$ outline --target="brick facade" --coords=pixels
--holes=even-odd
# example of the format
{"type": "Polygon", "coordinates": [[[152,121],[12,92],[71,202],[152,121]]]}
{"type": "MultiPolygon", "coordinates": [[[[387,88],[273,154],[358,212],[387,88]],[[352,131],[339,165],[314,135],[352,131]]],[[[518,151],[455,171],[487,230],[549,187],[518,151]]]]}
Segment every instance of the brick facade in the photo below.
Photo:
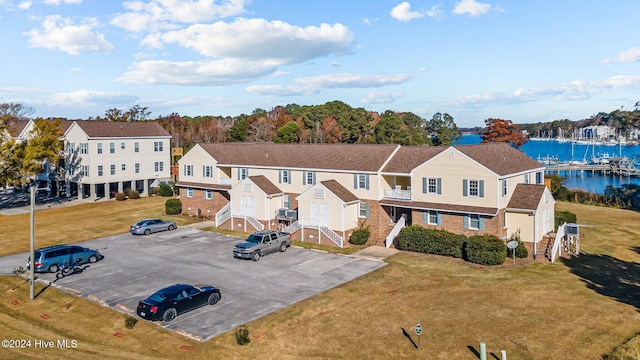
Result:
{"type": "Polygon", "coordinates": [[[211,219],[215,218],[215,214],[230,202],[229,196],[226,191],[213,191],[212,199],[205,199],[205,191],[200,189],[193,189],[193,197],[186,197],[186,190],[182,190],[180,198],[182,205],[182,212],[189,215],[196,216],[201,216],[205,218],[211,219]]]}

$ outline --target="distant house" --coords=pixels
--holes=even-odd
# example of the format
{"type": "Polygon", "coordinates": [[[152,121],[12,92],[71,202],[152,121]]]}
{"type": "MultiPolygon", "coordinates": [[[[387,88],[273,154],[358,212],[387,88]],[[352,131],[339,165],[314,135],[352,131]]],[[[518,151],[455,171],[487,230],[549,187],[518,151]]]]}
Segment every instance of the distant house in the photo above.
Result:
{"type": "Polygon", "coordinates": [[[65,158],[64,165],[67,195],[76,194],[80,198],[90,197],[94,200],[113,197],[116,193],[135,188],[142,194],[148,194],[152,187],[158,187],[160,183],[170,181],[170,134],[155,122],[119,122],[97,121],[74,121],[64,133],[65,158]]]}
{"type": "Polygon", "coordinates": [[[364,223],[372,230],[372,243],[390,247],[395,228],[413,224],[469,235],[489,233],[506,240],[516,233],[536,249],[543,236],[553,230],[554,200],[543,181],[544,166],[509,145],[501,143],[442,147],[383,145],[236,143],[197,144],[179,160],[180,178],[176,185],[180,188],[183,211],[190,214],[210,217],[216,220],[217,226],[244,230],[284,228],[301,240],[344,246],[352,231],[364,223]]]}

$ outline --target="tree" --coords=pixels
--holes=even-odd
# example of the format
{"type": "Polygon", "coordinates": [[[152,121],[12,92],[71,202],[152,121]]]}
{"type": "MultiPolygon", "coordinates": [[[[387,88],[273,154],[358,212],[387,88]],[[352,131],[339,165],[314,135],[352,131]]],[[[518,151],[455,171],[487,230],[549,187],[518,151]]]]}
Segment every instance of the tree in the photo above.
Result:
{"type": "Polygon", "coordinates": [[[148,107],[141,107],[138,105],[134,105],[131,109],[125,112],[119,109],[115,108],[108,109],[105,114],[106,121],[122,122],[145,121],[152,112],[147,111],[148,107]]]}
{"type": "Polygon", "coordinates": [[[404,123],[406,127],[409,134],[409,145],[424,145],[427,141],[425,134],[425,130],[423,126],[423,119],[416,115],[410,112],[399,114],[404,123]]]}
{"type": "Polygon", "coordinates": [[[434,146],[449,146],[457,142],[462,135],[462,134],[455,123],[453,117],[447,113],[442,114],[438,112],[434,114],[431,120],[426,124],[425,129],[426,134],[434,146]]]}
{"type": "Polygon", "coordinates": [[[286,124],[279,129],[278,130],[273,138],[274,143],[298,143],[298,134],[299,126],[293,121],[286,124]]]}
{"type": "Polygon", "coordinates": [[[398,117],[396,113],[390,110],[387,110],[382,114],[378,123],[374,127],[374,136],[376,144],[394,144],[409,145],[409,134],[403,126],[402,120],[398,117]]]}
{"type": "Polygon", "coordinates": [[[505,142],[516,148],[520,147],[527,142],[527,139],[520,130],[521,126],[513,124],[511,120],[490,118],[485,120],[486,128],[482,135],[482,143],[497,142],[505,142]]]}
{"type": "Polygon", "coordinates": [[[246,140],[248,136],[248,127],[247,116],[243,114],[235,118],[227,133],[228,140],[232,142],[242,142],[246,140]]]}

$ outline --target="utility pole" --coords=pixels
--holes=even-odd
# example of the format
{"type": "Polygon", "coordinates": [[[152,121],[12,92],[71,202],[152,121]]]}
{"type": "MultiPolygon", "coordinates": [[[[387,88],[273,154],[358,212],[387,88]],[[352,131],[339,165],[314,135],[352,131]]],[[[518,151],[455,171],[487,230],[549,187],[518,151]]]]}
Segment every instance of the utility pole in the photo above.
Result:
{"type": "Polygon", "coordinates": [[[36,189],[34,183],[30,188],[30,261],[30,276],[29,280],[30,284],[30,299],[33,300],[34,298],[34,277],[35,261],[34,256],[35,248],[34,250],[35,238],[35,195],[36,189]]]}

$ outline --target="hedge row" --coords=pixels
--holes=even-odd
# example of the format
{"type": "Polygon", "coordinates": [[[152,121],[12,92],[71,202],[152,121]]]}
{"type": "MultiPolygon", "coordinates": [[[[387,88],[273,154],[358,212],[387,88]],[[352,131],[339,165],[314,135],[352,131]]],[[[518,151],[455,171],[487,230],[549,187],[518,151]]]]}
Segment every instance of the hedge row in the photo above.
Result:
{"type": "Polygon", "coordinates": [[[500,265],[506,260],[507,254],[507,248],[505,242],[492,235],[476,235],[467,238],[465,235],[455,234],[442,230],[425,228],[418,225],[412,225],[403,228],[398,235],[398,243],[397,247],[402,250],[462,258],[467,261],[484,265],[500,265]]]}

